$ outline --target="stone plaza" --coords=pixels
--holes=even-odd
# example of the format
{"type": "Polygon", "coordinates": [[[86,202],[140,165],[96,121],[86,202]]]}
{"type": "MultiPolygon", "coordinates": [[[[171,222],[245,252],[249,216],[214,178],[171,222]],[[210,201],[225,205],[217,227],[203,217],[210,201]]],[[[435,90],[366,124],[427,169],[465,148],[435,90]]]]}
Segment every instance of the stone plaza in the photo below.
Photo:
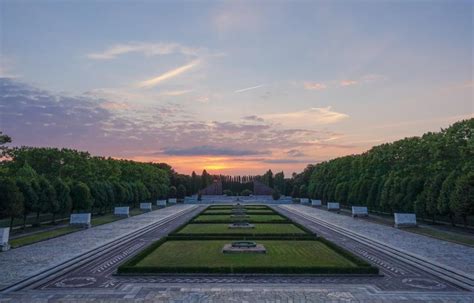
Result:
{"type": "Polygon", "coordinates": [[[41,242],[0,253],[0,267],[2,271],[0,278],[0,302],[54,302],[58,301],[144,302],[357,302],[474,302],[474,248],[431,238],[388,226],[370,222],[361,218],[354,218],[311,206],[287,203],[283,204],[269,204],[272,208],[318,234],[348,250],[380,269],[380,275],[371,276],[277,275],[213,275],[193,274],[122,276],[114,275],[118,266],[150,244],[165,236],[204,209],[208,204],[179,204],[41,242]]]}

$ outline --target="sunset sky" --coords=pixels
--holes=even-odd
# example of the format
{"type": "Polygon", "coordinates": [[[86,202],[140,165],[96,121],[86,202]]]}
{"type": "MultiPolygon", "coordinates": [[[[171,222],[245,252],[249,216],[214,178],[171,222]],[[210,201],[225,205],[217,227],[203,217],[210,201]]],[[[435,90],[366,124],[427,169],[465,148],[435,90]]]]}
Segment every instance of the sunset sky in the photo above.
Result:
{"type": "Polygon", "coordinates": [[[204,168],[213,173],[240,174],[258,174],[270,169],[288,174],[300,171],[308,164],[367,150],[372,146],[446,127],[456,121],[473,116],[473,1],[247,1],[227,2],[193,1],[0,1],[0,130],[11,136],[17,145],[67,147],[89,151],[93,154],[145,161],[167,162],[181,173],[201,172],[204,168]]]}

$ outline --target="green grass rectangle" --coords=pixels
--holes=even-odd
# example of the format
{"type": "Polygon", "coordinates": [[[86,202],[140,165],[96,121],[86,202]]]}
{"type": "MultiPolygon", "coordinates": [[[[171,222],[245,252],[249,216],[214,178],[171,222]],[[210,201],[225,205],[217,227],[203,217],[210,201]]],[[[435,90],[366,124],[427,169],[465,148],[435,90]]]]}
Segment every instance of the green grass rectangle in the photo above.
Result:
{"type": "Polygon", "coordinates": [[[268,215],[248,215],[248,217],[242,218],[233,217],[230,215],[201,215],[195,218],[192,222],[206,222],[210,223],[215,222],[215,223],[226,222],[238,221],[257,222],[289,222],[286,218],[276,214],[270,214],[268,215]]]}
{"type": "Polygon", "coordinates": [[[225,254],[221,252],[224,245],[231,242],[230,240],[173,240],[171,241],[163,241],[148,250],[143,254],[125,264],[119,268],[119,273],[251,273],[295,273],[336,274],[346,273],[357,274],[372,274],[377,273],[377,269],[365,263],[361,263],[356,259],[349,258],[335,250],[325,243],[317,240],[296,240],[292,241],[276,240],[260,240],[256,242],[263,245],[267,250],[266,254],[225,254]]]}
{"type": "Polygon", "coordinates": [[[224,224],[189,224],[184,227],[177,232],[177,234],[193,234],[197,235],[202,234],[265,234],[303,234],[306,232],[293,224],[271,224],[259,223],[255,224],[255,228],[249,229],[233,229],[229,228],[229,224],[222,223],[224,224]]]}

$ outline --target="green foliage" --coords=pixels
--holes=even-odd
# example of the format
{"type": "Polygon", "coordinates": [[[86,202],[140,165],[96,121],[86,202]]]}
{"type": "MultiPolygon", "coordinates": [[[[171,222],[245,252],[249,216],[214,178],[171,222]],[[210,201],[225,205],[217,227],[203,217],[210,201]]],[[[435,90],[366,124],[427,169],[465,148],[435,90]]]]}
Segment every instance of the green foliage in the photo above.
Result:
{"type": "MultiPolygon", "coordinates": [[[[474,171],[474,118],[455,123],[448,128],[436,133],[427,133],[420,137],[406,138],[392,143],[379,145],[362,154],[337,158],[333,160],[320,163],[312,167],[312,173],[308,183],[308,191],[311,197],[325,201],[334,200],[347,205],[367,205],[371,210],[389,212],[401,211],[406,212],[415,211],[420,217],[451,216],[455,215],[464,218],[474,214],[474,199],[465,198],[470,192],[469,185],[469,173],[474,171]]],[[[297,197],[297,189],[294,185],[292,196],[297,197]]],[[[302,174],[293,177],[304,179],[302,174]]],[[[294,184],[300,182],[295,179],[294,184]]]]}
{"type": "Polygon", "coordinates": [[[93,201],[89,187],[84,183],[82,182],[77,182],[72,185],[70,194],[72,200],[73,210],[78,211],[88,211],[91,209],[93,201]]]}
{"type": "Polygon", "coordinates": [[[248,196],[252,195],[253,192],[251,190],[247,189],[243,190],[240,194],[242,196],[248,196]]]}
{"type": "Polygon", "coordinates": [[[186,194],[186,187],[182,184],[180,184],[177,189],[177,198],[182,200],[183,199],[185,198],[186,194]]]}
{"type": "Polygon", "coordinates": [[[281,196],[280,192],[276,189],[274,191],[273,189],[272,196],[273,200],[279,200],[281,196]]]}
{"type": "Polygon", "coordinates": [[[0,181],[0,217],[11,217],[13,222],[13,218],[18,217],[23,214],[24,202],[24,197],[22,193],[16,184],[12,179],[8,178],[2,178],[0,181]]]}
{"type": "Polygon", "coordinates": [[[223,191],[223,194],[227,196],[233,196],[233,192],[231,190],[227,189],[223,191]]]}
{"type": "Polygon", "coordinates": [[[169,189],[168,193],[168,197],[171,198],[176,198],[177,192],[177,190],[175,186],[171,186],[169,189]]]}

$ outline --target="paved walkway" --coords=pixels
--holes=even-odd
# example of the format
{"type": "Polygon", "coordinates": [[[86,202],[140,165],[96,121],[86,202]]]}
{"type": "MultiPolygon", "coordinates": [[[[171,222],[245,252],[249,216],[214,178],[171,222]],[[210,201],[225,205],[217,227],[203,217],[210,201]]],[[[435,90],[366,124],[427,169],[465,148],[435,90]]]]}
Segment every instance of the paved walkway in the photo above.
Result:
{"type": "Polygon", "coordinates": [[[450,242],[440,240],[412,233],[399,229],[375,223],[369,222],[363,219],[354,219],[354,218],[327,211],[327,210],[300,205],[285,205],[284,208],[302,213],[331,224],[335,224],[339,227],[383,243],[400,250],[405,251],[423,258],[432,262],[451,267],[464,274],[474,278],[474,248],[450,242]]]}
{"type": "Polygon", "coordinates": [[[177,205],[143,214],[69,234],[60,237],[37,243],[0,253],[0,289],[42,272],[97,248],[152,224],[166,219],[181,211],[192,208],[192,205],[177,205]]]}

